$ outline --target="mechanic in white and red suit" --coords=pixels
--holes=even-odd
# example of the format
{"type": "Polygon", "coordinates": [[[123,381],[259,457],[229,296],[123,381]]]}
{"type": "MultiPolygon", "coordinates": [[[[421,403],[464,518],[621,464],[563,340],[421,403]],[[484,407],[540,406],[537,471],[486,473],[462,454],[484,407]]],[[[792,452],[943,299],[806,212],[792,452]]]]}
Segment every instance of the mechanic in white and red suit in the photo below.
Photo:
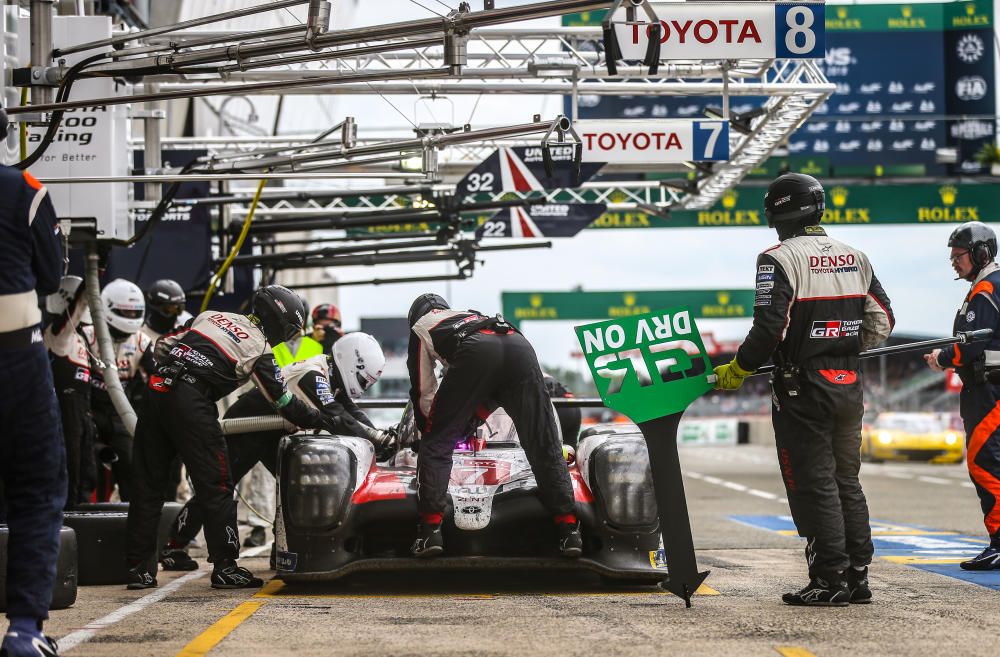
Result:
{"type": "Polygon", "coordinates": [[[527,340],[500,316],[488,317],[474,311],[452,310],[442,296],[424,293],[413,302],[407,316],[410,328],[408,364],[415,421],[421,435],[417,465],[419,526],[417,538],[411,550],[416,557],[434,557],[444,552],[441,525],[447,504],[447,491],[455,446],[477,416],[485,420],[491,410],[501,405],[512,419],[537,483],[541,501],[556,522],[559,552],[568,558],[582,555],[582,540],[575,511],[574,494],[552,408],[535,352],[527,340]],[[439,386],[433,370],[439,361],[447,368],[439,386]]]}

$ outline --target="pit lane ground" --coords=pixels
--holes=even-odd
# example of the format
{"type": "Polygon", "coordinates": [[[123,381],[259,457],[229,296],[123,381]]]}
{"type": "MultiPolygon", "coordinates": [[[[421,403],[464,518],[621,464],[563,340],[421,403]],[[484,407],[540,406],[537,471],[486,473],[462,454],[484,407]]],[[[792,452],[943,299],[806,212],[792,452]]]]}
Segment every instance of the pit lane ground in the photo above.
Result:
{"type": "MultiPolygon", "coordinates": [[[[371,577],[342,584],[291,587],[274,580],[261,591],[215,591],[208,587],[207,569],[185,574],[159,573],[159,590],[132,592],[120,587],[82,587],[75,607],[53,613],[46,630],[62,642],[62,654],[73,656],[237,657],[346,655],[444,657],[484,656],[703,655],[818,657],[858,655],[993,655],[1000,628],[1000,573],[963,574],[956,564],[965,554],[978,552],[985,542],[979,503],[963,465],[935,466],[924,464],[866,464],[861,473],[872,511],[878,551],[871,575],[874,604],[835,609],[803,609],[781,605],[779,594],[805,584],[802,542],[791,531],[773,449],[757,446],[681,449],[699,565],[713,571],[690,610],[679,599],[651,588],[606,589],[597,580],[531,576],[371,577]]],[[[265,577],[269,575],[265,551],[242,562],[265,577]]]]}

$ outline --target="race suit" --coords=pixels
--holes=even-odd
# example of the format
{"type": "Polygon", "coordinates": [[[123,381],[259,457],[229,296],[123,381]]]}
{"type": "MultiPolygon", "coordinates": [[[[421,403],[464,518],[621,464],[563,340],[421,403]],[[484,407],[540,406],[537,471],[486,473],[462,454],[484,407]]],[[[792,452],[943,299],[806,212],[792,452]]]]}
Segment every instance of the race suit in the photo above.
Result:
{"type": "MultiPolygon", "coordinates": [[[[144,323],[140,329],[154,344],[165,334],[180,328],[185,322],[181,322],[181,317],[173,318],[165,318],[161,315],[149,313],[144,323]]],[[[179,457],[175,457],[172,462],[169,476],[163,494],[164,501],[173,501],[179,499],[179,492],[178,488],[183,478],[181,461],[179,457]]],[[[189,314],[185,311],[182,315],[186,315],[190,318],[189,314]]],[[[191,496],[184,495],[185,499],[191,496]]]]}
{"type": "Polygon", "coordinates": [[[864,253],[827,236],[820,226],[809,226],[758,256],[753,326],[735,357],[741,368],[754,371],[772,357],[779,369],[772,378],[772,416],[779,462],[792,516],[800,535],[806,538],[810,577],[834,578],[849,566],[862,567],[869,564],[873,553],[867,504],[859,479],[863,392],[858,353],[887,339],[894,324],[890,303],[864,253]]]}
{"type": "Polygon", "coordinates": [[[63,508],[66,498],[66,457],[59,412],[48,355],[43,342],[38,296],[57,292],[64,267],[62,240],[55,211],[45,188],[28,173],[0,165],[0,283],[0,427],[0,484],[5,499],[0,499],[0,522],[8,525],[6,589],[7,617],[46,620],[53,590],[63,508]]]}
{"type": "Polygon", "coordinates": [[[556,426],[556,421],[534,350],[526,339],[517,331],[502,333],[492,329],[488,318],[476,312],[436,309],[420,317],[413,325],[409,339],[408,364],[411,386],[410,393],[416,425],[422,435],[418,453],[418,508],[425,522],[439,521],[447,506],[447,492],[455,446],[476,418],[483,420],[498,406],[502,406],[513,420],[524,451],[537,481],[540,499],[545,507],[557,520],[575,516],[574,494],[556,426]],[[439,360],[447,369],[439,387],[433,370],[439,360]],[[481,330],[467,330],[472,326],[483,323],[481,330]]]}
{"type": "MultiPolygon", "coordinates": [[[[102,368],[94,367],[91,373],[91,413],[96,430],[95,443],[104,446],[110,446],[117,458],[111,465],[111,471],[122,501],[130,501],[131,472],[133,441],[111,400],[102,368]]],[[[137,414],[145,398],[145,384],[153,367],[152,350],[153,342],[143,333],[139,331],[113,341],[119,378],[126,395],[137,414]]],[[[89,352],[96,355],[100,353],[94,326],[86,326],[83,330],[89,352]]],[[[110,491],[103,491],[98,484],[98,499],[106,500],[110,491]]]]}
{"type": "Polygon", "coordinates": [[[970,475],[980,499],[987,531],[993,540],[1000,540],[1000,378],[991,372],[1000,365],[1000,268],[995,262],[983,268],[973,282],[967,295],[955,318],[954,327],[955,332],[992,328],[995,333],[990,341],[950,346],[941,350],[937,363],[944,367],[955,367],[964,385],[960,395],[960,410],[967,436],[967,463],[970,475]]]}
{"type": "Polygon", "coordinates": [[[87,500],[82,483],[83,479],[88,479],[88,484],[93,485],[94,477],[81,477],[81,473],[89,472],[94,462],[91,411],[91,364],[86,342],[79,325],[81,317],[88,307],[83,299],[85,286],[81,283],[75,297],[68,304],[64,312],[55,317],[44,333],[44,341],[50,355],[55,388],[60,409],[67,459],[68,480],[67,493],[67,508],[87,500]]]}
{"type": "Polygon", "coordinates": [[[191,325],[158,341],[154,353],[156,368],[149,381],[147,402],[140,411],[134,442],[132,496],[129,512],[127,557],[130,565],[148,564],[152,568],[162,502],[162,493],[172,458],[179,453],[193,482],[203,516],[210,560],[217,564],[238,558],[239,552],[236,507],[224,436],[218,423],[217,401],[249,380],[253,381],[269,403],[287,419],[300,427],[315,428],[325,425],[323,417],[289,392],[261,331],[248,317],[234,313],[210,311],[196,316],[191,325]]]}
{"type": "MultiPolygon", "coordinates": [[[[326,427],[333,433],[371,439],[374,432],[370,419],[345,392],[337,370],[330,367],[326,356],[320,355],[281,369],[288,389],[299,399],[320,411],[327,419],[326,427]]],[[[226,435],[232,480],[238,483],[259,461],[272,475],[276,474],[278,445],[281,438],[289,433],[284,430],[226,435]]],[[[185,504],[173,527],[169,548],[182,548],[193,540],[202,527],[203,521],[197,495],[185,504]]],[[[225,419],[274,415],[274,407],[259,390],[254,389],[242,395],[225,413],[225,419]]]]}

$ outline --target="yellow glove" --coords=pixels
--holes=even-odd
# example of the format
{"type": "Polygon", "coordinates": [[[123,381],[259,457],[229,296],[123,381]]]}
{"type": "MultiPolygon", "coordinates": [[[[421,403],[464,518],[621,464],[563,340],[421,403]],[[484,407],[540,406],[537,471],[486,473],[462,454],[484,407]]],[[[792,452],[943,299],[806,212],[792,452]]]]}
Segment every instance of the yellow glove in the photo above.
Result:
{"type": "Polygon", "coordinates": [[[715,389],[730,390],[737,390],[743,383],[745,378],[753,372],[742,369],[735,357],[730,363],[718,366],[714,368],[714,372],[717,378],[715,385],[715,389]]]}

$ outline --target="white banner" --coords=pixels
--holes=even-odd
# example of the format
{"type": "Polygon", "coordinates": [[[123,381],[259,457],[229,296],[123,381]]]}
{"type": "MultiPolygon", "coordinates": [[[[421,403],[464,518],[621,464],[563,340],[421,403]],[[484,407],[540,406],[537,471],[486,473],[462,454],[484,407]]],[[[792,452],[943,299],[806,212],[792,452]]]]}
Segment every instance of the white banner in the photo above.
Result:
{"type": "MultiPolygon", "coordinates": [[[[651,5],[661,23],[661,60],[688,59],[727,59],[824,58],[825,11],[823,3],[723,2],[656,2],[651,5]]],[[[638,24],[625,24],[626,15],[623,9],[615,17],[614,25],[620,49],[624,60],[641,60],[645,58],[648,46],[649,22],[643,11],[636,12],[638,24]]]]}
{"type": "Polygon", "coordinates": [[[678,444],[685,445],[737,445],[739,421],[735,418],[718,419],[681,420],[678,431],[678,444]]]}
{"type": "Polygon", "coordinates": [[[729,156],[729,139],[728,122],[719,120],[582,120],[574,123],[574,127],[583,142],[583,162],[642,164],[666,164],[696,161],[710,161],[727,160],[729,156]]]}

